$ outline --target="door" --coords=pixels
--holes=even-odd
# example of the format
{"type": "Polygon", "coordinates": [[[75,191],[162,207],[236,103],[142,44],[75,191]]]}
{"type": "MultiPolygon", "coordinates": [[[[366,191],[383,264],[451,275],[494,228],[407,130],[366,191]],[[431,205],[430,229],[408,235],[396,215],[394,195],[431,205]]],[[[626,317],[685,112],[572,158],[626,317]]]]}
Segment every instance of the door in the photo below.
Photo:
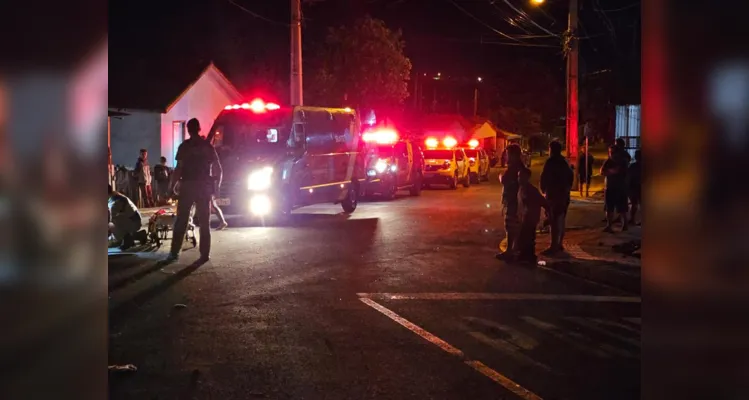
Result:
{"type": "Polygon", "coordinates": [[[173,121],[172,144],[172,165],[176,167],[176,157],[178,149],[181,144],[186,138],[187,133],[185,127],[185,121],[173,121]]]}
{"type": "Polygon", "coordinates": [[[459,178],[464,178],[467,173],[466,168],[467,170],[467,159],[466,159],[464,151],[461,149],[459,149],[455,151],[455,155],[457,163],[459,178]]]}
{"type": "Polygon", "coordinates": [[[396,168],[397,184],[402,186],[409,183],[410,168],[411,162],[409,152],[406,143],[402,142],[398,142],[394,147],[393,152],[396,168]]]}

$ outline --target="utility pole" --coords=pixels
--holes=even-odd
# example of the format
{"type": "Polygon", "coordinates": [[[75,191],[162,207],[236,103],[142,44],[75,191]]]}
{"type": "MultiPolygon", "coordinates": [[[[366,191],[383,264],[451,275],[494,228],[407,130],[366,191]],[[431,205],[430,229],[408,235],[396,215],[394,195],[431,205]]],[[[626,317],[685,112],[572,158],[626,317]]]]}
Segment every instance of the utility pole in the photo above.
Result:
{"type": "Polygon", "coordinates": [[[578,154],[578,125],[579,112],[578,93],[578,42],[577,37],[578,15],[578,0],[570,0],[568,19],[568,30],[566,34],[567,42],[567,101],[566,124],[566,147],[568,159],[575,166],[578,154]]]}
{"type": "Polygon", "coordinates": [[[290,93],[290,101],[292,105],[303,105],[302,52],[301,23],[301,0],[291,0],[291,50],[290,93]]]}
{"type": "Polygon", "coordinates": [[[478,99],[478,87],[476,87],[474,91],[474,96],[473,113],[474,119],[477,115],[478,99]]]}

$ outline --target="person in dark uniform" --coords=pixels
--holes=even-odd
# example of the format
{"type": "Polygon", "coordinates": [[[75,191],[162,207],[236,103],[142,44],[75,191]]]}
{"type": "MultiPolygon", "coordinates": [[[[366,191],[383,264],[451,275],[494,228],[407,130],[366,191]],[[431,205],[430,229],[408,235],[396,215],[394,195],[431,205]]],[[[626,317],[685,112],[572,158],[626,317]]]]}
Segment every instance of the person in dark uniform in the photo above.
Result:
{"type": "MultiPolygon", "coordinates": [[[[170,254],[165,261],[172,262],[178,259],[190,217],[191,209],[194,203],[196,216],[202,221],[209,221],[211,210],[211,203],[216,181],[220,187],[223,171],[216,150],[210,142],[199,135],[201,129],[199,121],[194,118],[187,122],[187,130],[191,137],[179,146],[176,157],[177,165],[172,175],[172,186],[178,197],[177,212],[170,254]],[[217,173],[217,179],[214,180],[211,175],[212,171],[217,173]]],[[[209,260],[211,241],[210,224],[202,223],[199,228],[200,235],[199,242],[200,257],[199,262],[205,262],[209,260]]]]}
{"type": "Polygon", "coordinates": [[[535,254],[536,236],[536,230],[541,218],[541,208],[545,209],[548,214],[550,211],[550,206],[548,201],[541,194],[537,188],[530,183],[531,173],[530,169],[522,167],[518,174],[519,189],[518,192],[518,209],[520,217],[520,227],[517,241],[515,246],[517,256],[516,261],[523,264],[536,265],[537,258],[535,254]]]}
{"type": "Polygon", "coordinates": [[[524,167],[522,159],[522,153],[520,147],[516,144],[510,144],[505,150],[507,153],[507,169],[504,173],[500,175],[500,181],[503,186],[502,201],[507,244],[507,248],[505,252],[497,254],[495,258],[505,261],[510,261],[514,259],[517,237],[520,227],[518,204],[518,192],[519,188],[518,173],[524,167]]]}
{"type": "Polygon", "coordinates": [[[641,150],[636,150],[634,157],[634,162],[629,166],[627,179],[628,181],[628,193],[631,205],[630,212],[629,223],[638,225],[640,224],[636,220],[638,210],[641,203],[641,186],[642,182],[641,177],[641,150]]]}
{"type": "Polygon", "coordinates": [[[581,148],[577,163],[578,183],[579,181],[578,189],[581,198],[584,192],[586,197],[589,196],[589,190],[593,173],[593,167],[595,160],[593,155],[589,153],[586,155],[585,148],[581,148]]]}
{"type": "Polygon", "coordinates": [[[606,178],[605,199],[605,203],[607,218],[607,224],[604,231],[609,233],[613,232],[612,227],[614,219],[614,214],[618,213],[622,223],[622,231],[628,230],[627,210],[628,208],[627,185],[627,179],[628,159],[623,155],[627,152],[619,149],[615,145],[609,147],[609,158],[606,160],[601,168],[601,174],[606,178]]]}
{"type": "Polygon", "coordinates": [[[558,141],[554,141],[549,144],[550,156],[544,165],[540,180],[540,189],[545,195],[549,206],[551,227],[551,244],[549,248],[545,250],[545,254],[552,254],[563,250],[563,242],[565,230],[565,223],[567,211],[570,204],[570,193],[574,180],[574,174],[567,161],[562,155],[562,146],[558,141]]]}

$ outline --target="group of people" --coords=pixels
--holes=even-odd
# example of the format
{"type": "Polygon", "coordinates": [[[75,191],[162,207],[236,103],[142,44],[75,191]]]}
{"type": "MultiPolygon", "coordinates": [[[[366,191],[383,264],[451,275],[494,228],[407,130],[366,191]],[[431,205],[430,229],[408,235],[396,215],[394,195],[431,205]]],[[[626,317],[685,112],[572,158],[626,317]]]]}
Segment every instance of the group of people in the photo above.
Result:
{"type": "MultiPolygon", "coordinates": [[[[201,263],[207,261],[210,253],[211,235],[209,222],[212,207],[220,219],[219,231],[228,226],[221,210],[217,205],[214,196],[216,189],[220,186],[223,173],[215,148],[207,138],[200,135],[201,129],[199,121],[193,118],[186,124],[190,137],[179,146],[176,157],[177,165],[173,172],[169,174],[169,179],[164,186],[157,180],[159,189],[166,187],[168,198],[173,194],[178,198],[176,220],[174,226],[170,252],[165,262],[172,262],[178,259],[189,221],[193,213],[200,232],[199,246],[201,263]]],[[[125,195],[115,190],[109,184],[109,217],[110,233],[114,235],[114,241],[109,245],[118,246],[123,250],[133,246],[136,239],[145,241],[141,215],[136,205],[125,195]]],[[[151,179],[147,161],[147,150],[142,150],[136,169],[143,178],[138,183],[142,193],[148,193],[151,179]]],[[[161,165],[166,165],[166,160],[163,156],[161,165]]]]}
{"type": "MultiPolygon", "coordinates": [[[[536,188],[530,181],[532,171],[523,163],[521,147],[514,144],[507,146],[507,170],[498,177],[503,185],[502,201],[505,221],[507,249],[496,256],[500,260],[535,264],[537,259],[535,252],[536,231],[541,221],[541,211],[545,210],[547,218],[542,225],[551,227],[551,244],[542,254],[551,255],[564,251],[564,241],[566,217],[570,202],[570,193],[574,184],[574,171],[562,154],[562,144],[554,140],[549,146],[550,156],[544,165],[540,178],[540,188],[536,188]]],[[[622,224],[622,230],[628,230],[628,223],[635,223],[641,199],[641,152],[637,149],[633,163],[622,139],[617,139],[616,143],[609,148],[609,156],[601,168],[601,174],[606,180],[605,199],[604,203],[606,215],[606,232],[613,232],[612,226],[617,212],[622,224]]],[[[580,183],[578,189],[582,196],[583,188],[588,192],[594,158],[581,152],[577,170],[580,183]]]]}
{"type": "Polygon", "coordinates": [[[502,202],[505,219],[507,249],[496,257],[501,260],[535,264],[536,260],[535,249],[536,231],[541,219],[541,209],[545,210],[548,217],[543,224],[551,226],[551,245],[543,253],[553,254],[564,250],[563,244],[566,214],[570,203],[570,191],[574,182],[573,171],[563,156],[561,143],[555,141],[549,145],[550,155],[544,166],[540,179],[540,190],[530,182],[531,170],[523,163],[521,147],[514,144],[507,146],[507,169],[500,177],[503,188],[502,202]]]}
{"type": "Polygon", "coordinates": [[[618,219],[621,223],[623,231],[628,231],[628,224],[640,224],[636,220],[641,201],[641,150],[636,150],[633,163],[632,158],[625,148],[624,140],[620,138],[616,140],[615,144],[610,146],[608,150],[608,159],[603,163],[600,172],[606,180],[604,208],[606,215],[606,226],[604,231],[612,233],[613,229],[612,225],[618,219]]]}
{"type": "Polygon", "coordinates": [[[165,156],[160,157],[160,163],[153,168],[153,175],[148,160],[148,153],[147,149],[140,149],[140,154],[136,162],[134,173],[134,177],[137,184],[137,194],[139,198],[139,203],[146,207],[153,207],[157,205],[166,205],[169,200],[172,187],[170,181],[172,170],[167,164],[167,160],[165,156]]]}

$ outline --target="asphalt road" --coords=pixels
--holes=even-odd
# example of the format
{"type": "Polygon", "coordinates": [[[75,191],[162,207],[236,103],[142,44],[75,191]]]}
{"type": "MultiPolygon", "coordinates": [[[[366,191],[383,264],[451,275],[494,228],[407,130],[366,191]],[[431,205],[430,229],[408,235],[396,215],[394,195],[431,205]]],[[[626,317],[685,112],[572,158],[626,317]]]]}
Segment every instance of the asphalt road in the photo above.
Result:
{"type": "MultiPolygon", "coordinates": [[[[494,180],[466,189],[424,191],[420,198],[409,197],[406,192],[393,202],[363,202],[352,216],[345,216],[338,205],[313,206],[297,211],[292,226],[270,227],[243,225],[239,218],[229,218],[230,229],[213,234],[212,261],[202,266],[189,265],[199,254],[187,243],[180,262],[161,269],[155,263],[165,252],[110,256],[110,364],[135,364],[137,372],[110,373],[111,399],[578,399],[635,399],[640,395],[640,298],[543,269],[507,265],[493,258],[503,234],[499,203],[501,186],[494,180]]],[[[600,206],[574,204],[569,217],[569,225],[578,226],[600,221],[600,206]]]]}

